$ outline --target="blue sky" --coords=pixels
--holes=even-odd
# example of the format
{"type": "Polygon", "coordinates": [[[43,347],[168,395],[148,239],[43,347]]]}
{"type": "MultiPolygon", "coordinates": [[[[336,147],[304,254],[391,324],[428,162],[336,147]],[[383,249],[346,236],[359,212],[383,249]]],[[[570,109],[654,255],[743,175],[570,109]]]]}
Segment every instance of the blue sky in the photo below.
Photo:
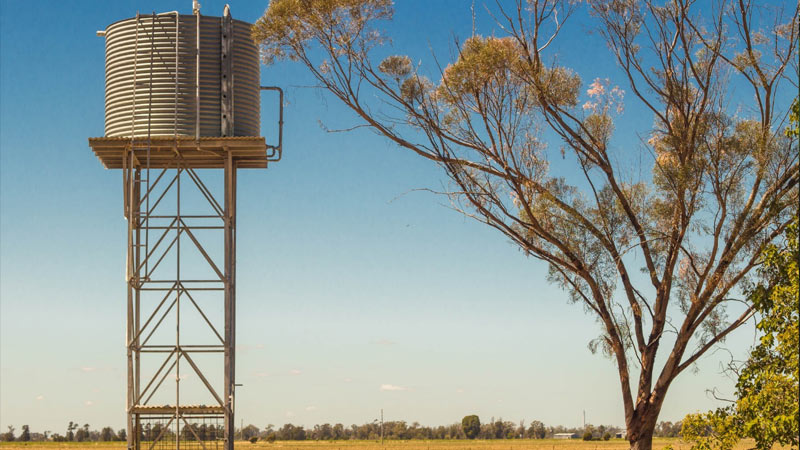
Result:
{"type": "MultiPolygon", "coordinates": [[[[286,89],[284,160],[263,171],[241,171],[239,178],[238,259],[238,373],[237,422],[257,424],[370,423],[383,407],[386,418],[433,425],[458,422],[465,414],[577,426],[585,409],[589,423],[624,424],[615,365],[587,351],[587,343],[601,332],[595,321],[545,281],[546,265],[524,256],[500,234],[447,208],[447,199],[415,190],[440,187],[445,180],[437,168],[366,131],[328,134],[319,125],[319,120],[332,128],[353,126],[356,119],[333,99],[306,87],[313,83],[298,64],[284,63],[262,69],[262,82],[286,89]]],[[[177,10],[191,14],[191,1],[41,2],[2,1],[0,15],[0,337],[0,426],[29,424],[33,430],[63,432],[68,421],[121,428],[125,420],[125,222],[122,217],[121,173],[102,169],[85,140],[103,133],[104,42],[94,32],[134,14],[177,10]]],[[[468,37],[472,23],[467,1],[397,2],[395,20],[387,26],[397,48],[428,62],[431,48],[445,58],[453,36],[468,37]]],[[[685,413],[718,406],[705,392],[715,387],[729,393],[733,382],[719,371],[728,354],[722,351],[702,358],[696,373],[687,371],[673,385],[660,418],[678,421],[685,413]]],[[[570,34],[564,36],[559,61],[574,68],[586,81],[618,75],[603,42],[589,32],[585,13],[580,13],[570,34]]],[[[617,129],[623,143],[635,142],[652,120],[631,106],[617,129]]],[[[235,18],[254,22],[264,11],[267,1],[236,1],[231,8],[235,18]]],[[[754,337],[751,326],[729,338],[728,348],[740,358],[754,337]]],[[[478,4],[477,32],[492,35],[492,20],[478,4]]],[[[220,16],[224,2],[205,0],[202,13],[220,16]]],[[[275,118],[264,104],[262,133],[270,135],[275,118]]]]}

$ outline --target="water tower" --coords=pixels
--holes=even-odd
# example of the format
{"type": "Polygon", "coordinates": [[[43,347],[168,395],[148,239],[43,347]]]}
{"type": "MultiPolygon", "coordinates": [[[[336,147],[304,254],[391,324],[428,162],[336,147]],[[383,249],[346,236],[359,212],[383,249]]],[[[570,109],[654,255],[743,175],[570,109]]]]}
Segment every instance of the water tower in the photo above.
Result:
{"type": "Polygon", "coordinates": [[[237,169],[262,169],[281,158],[283,92],[278,88],[260,86],[258,49],[250,36],[251,24],[233,19],[226,5],[222,17],[202,16],[196,1],[191,16],[177,12],[142,14],[112,24],[97,34],[105,38],[105,136],[88,139],[91,148],[106,169],[121,169],[123,177],[124,216],[127,221],[127,335],[127,448],[233,448],[235,391],[236,245],[237,169]],[[260,91],[271,90],[279,92],[279,124],[274,146],[260,136],[260,91]]]}

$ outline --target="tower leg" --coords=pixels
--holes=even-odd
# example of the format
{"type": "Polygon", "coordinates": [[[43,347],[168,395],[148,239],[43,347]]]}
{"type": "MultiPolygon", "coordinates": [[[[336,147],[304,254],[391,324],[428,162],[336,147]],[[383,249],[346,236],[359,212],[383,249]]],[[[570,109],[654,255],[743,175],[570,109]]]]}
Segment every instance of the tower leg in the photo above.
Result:
{"type": "Polygon", "coordinates": [[[224,304],[225,326],[225,368],[224,372],[225,394],[225,450],[234,450],[235,424],[234,420],[235,396],[235,248],[236,196],[236,170],[235,163],[232,159],[230,152],[228,152],[224,170],[225,196],[225,296],[224,304]]]}
{"type": "Polygon", "coordinates": [[[125,206],[124,213],[128,222],[128,242],[126,271],[127,293],[127,315],[126,338],[127,360],[127,376],[126,409],[127,419],[126,423],[127,445],[128,449],[136,448],[135,418],[132,410],[136,401],[134,361],[138,359],[138,350],[135,345],[134,337],[136,333],[135,314],[135,302],[138,292],[136,288],[137,278],[135,268],[138,250],[138,203],[139,193],[137,180],[141,177],[141,169],[133,169],[133,151],[125,157],[127,167],[123,172],[125,206]]]}

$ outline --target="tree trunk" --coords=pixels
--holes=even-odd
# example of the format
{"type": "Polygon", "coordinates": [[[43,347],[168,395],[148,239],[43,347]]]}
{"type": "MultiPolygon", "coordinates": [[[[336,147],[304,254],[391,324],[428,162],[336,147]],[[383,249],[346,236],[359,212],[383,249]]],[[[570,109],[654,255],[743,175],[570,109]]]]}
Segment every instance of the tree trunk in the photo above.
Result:
{"type": "Polygon", "coordinates": [[[627,437],[631,446],[631,450],[652,450],[652,440],[661,405],[657,405],[651,404],[633,423],[629,423],[627,429],[627,437]]]}
{"type": "Polygon", "coordinates": [[[636,439],[631,438],[630,440],[631,450],[652,450],[652,442],[654,430],[654,426],[650,426],[648,430],[640,430],[638,434],[636,439]]]}

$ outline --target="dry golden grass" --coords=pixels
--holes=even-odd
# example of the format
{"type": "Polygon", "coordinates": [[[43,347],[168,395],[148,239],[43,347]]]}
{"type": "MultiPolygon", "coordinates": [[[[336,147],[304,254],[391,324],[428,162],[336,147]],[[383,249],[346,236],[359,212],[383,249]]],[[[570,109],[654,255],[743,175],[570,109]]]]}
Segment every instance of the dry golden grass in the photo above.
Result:
{"type": "MultiPolygon", "coordinates": [[[[463,440],[401,441],[385,441],[383,445],[374,441],[278,441],[271,444],[262,441],[255,444],[247,442],[236,442],[236,450],[273,448],[283,450],[452,450],[456,449],[471,450],[626,450],[630,448],[627,441],[619,439],[607,441],[547,440],[481,440],[467,441],[463,440]]],[[[58,443],[54,442],[38,443],[0,443],[2,449],[50,450],[57,449],[68,449],[119,450],[125,448],[125,442],[95,443],[58,443]]],[[[689,450],[690,445],[678,439],[656,438],[653,443],[653,450],[660,450],[669,445],[675,450],[689,450]]],[[[733,450],[747,450],[753,448],[754,444],[753,440],[743,440],[733,450]]]]}
{"type": "MultiPolygon", "coordinates": [[[[385,441],[383,445],[374,441],[340,441],[326,442],[304,441],[282,441],[271,444],[264,442],[258,442],[257,444],[237,443],[236,448],[243,450],[249,448],[257,449],[270,448],[285,450],[413,450],[453,450],[457,449],[470,450],[627,450],[631,447],[628,442],[622,439],[614,439],[607,441],[557,440],[552,439],[538,440],[525,440],[478,440],[468,441],[464,440],[398,441],[385,441]]],[[[661,450],[670,444],[674,450],[690,450],[690,445],[678,439],[670,438],[655,438],[653,444],[653,450],[661,450]]],[[[733,450],[747,450],[753,448],[754,441],[747,440],[739,443],[733,450]]]]}

